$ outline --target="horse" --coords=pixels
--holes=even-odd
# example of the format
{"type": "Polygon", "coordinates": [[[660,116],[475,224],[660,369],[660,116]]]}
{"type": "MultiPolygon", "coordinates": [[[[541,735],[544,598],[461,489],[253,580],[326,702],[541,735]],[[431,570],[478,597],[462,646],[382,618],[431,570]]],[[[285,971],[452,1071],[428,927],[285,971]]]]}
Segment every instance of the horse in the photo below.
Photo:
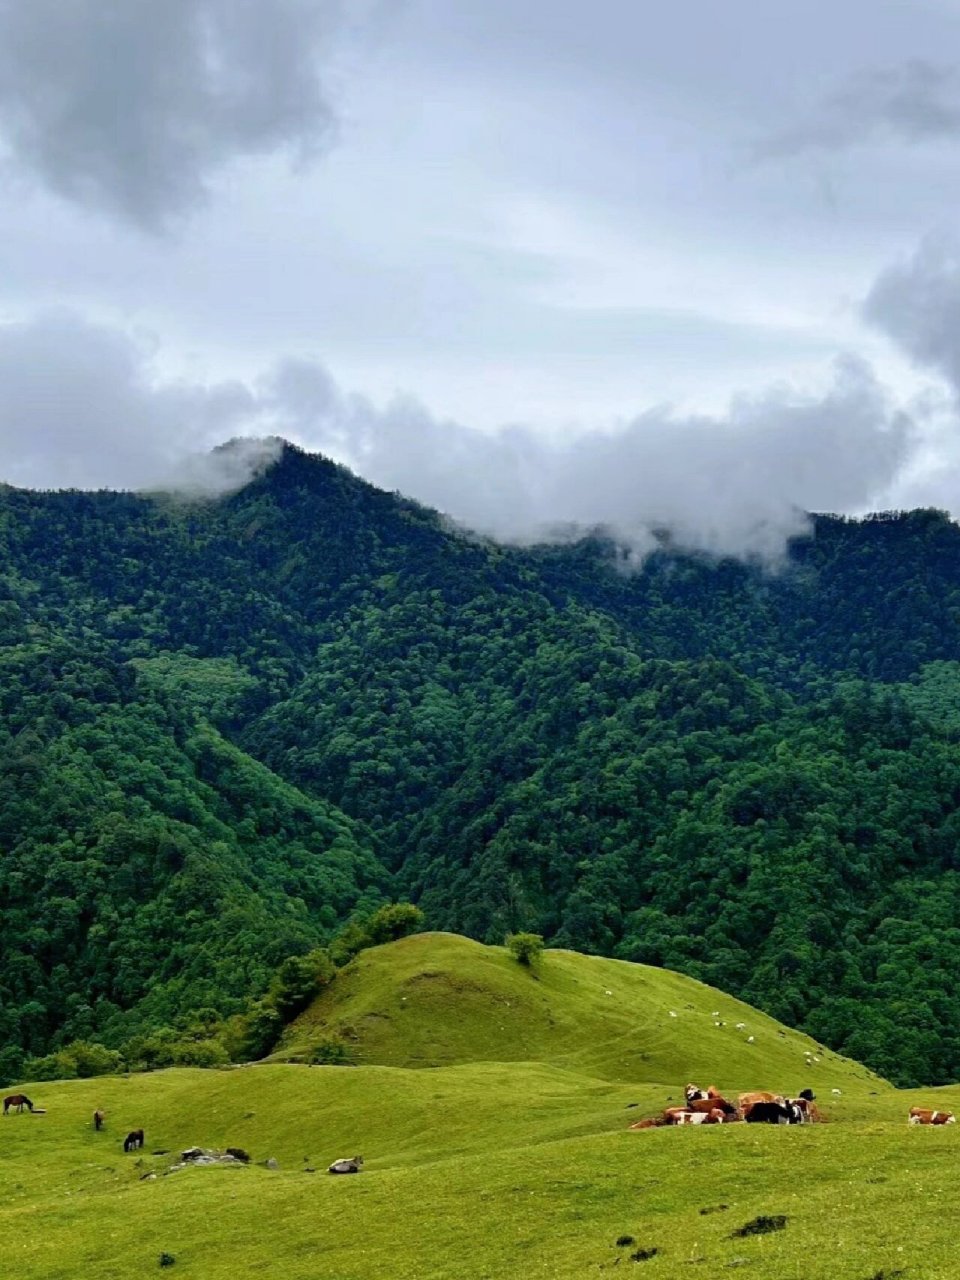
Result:
{"type": "Polygon", "coordinates": [[[31,1113],[34,1111],[34,1105],[30,1099],[24,1094],[13,1094],[5,1097],[3,1103],[3,1114],[6,1115],[12,1108],[16,1108],[21,1114],[25,1105],[31,1113]]]}
{"type": "Polygon", "coordinates": [[[337,1160],[330,1165],[328,1169],[328,1173],[333,1174],[355,1174],[360,1172],[363,1167],[363,1157],[358,1155],[351,1158],[342,1158],[337,1160]]]}
{"type": "Polygon", "coordinates": [[[144,1131],[142,1128],[130,1132],[124,1140],[123,1146],[125,1154],[137,1148],[142,1148],[144,1144],[144,1131]]]}
{"type": "Polygon", "coordinates": [[[93,1123],[96,1131],[100,1131],[102,1128],[105,1121],[105,1113],[101,1110],[97,1109],[93,1114],[93,1123]]]}

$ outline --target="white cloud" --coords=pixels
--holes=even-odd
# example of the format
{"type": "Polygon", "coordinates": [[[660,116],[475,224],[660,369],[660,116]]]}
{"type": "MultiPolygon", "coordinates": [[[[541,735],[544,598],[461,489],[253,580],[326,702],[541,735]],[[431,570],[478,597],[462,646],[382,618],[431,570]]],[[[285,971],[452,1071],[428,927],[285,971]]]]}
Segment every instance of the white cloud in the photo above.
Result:
{"type": "Polygon", "coordinates": [[[586,432],[565,443],[520,426],[490,433],[436,417],[412,398],[398,398],[380,409],[364,397],[344,393],[319,362],[284,361],[255,381],[206,384],[158,379],[150,353],[121,331],[89,324],[74,314],[57,313],[0,328],[0,458],[4,480],[32,486],[171,488],[189,492],[235,489],[272,454],[256,446],[198,458],[210,446],[232,436],[287,437],[341,459],[367,478],[438,508],[469,527],[507,540],[531,541],[562,525],[606,526],[639,554],[649,546],[651,527],[667,527],[681,544],[714,552],[776,558],[788,538],[804,529],[806,510],[861,510],[889,488],[911,457],[913,432],[911,420],[892,406],[867,364],[851,358],[838,362],[833,382],[822,395],[804,395],[785,387],[735,401],[724,416],[681,416],[661,408],[639,415],[619,430],[586,432]]]}
{"type": "Polygon", "coordinates": [[[0,0],[0,134],[11,156],[51,190],[81,204],[118,214],[150,230],[159,229],[206,198],[211,177],[225,164],[239,157],[282,150],[302,159],[314,153],[330,136],[334,118],[319,68],[343,22],[345,0],[20,0],[0,0]]]}
{"type": "MultiPolygon", "coordinates": [[[[0,325],[0,474],[6,482],[36,487],[135,488],[166,482],[184,467],[189,454],[223,440],[248,421],[256,405],[249,389],[237,382],[208,386],[157,380],[148,352],[120,329],[92,324],[67,311],[46,313],[28,322],[0,325]]],[[[216,481],[211,463],[204,463],[214,491],[232,486],[216,481]]],[[[188,487],[196,488],[201,467],[188,487]]]]}
{"type": "MultiPolygon", "coordinates": [[[[838,363],[833,384],[822,396],[803,396],[788,388],[774,388],[762,397],[737,399],[724,417],[682,417],[662,408],[640,415],[620,430],[585,432],[566,445],[519,426],[490,434],[434,418],[414,400],[399,400],[380,411],[361,398],[339,396],[325,377],[318,386],[321,410],[312,416],[301,399],[291,415],[277,418],[289,434],[338,456],[374,482],[419,498],[473,528],[512,541],[533,541],[560,525],[605,526],[641,555],[649,546],[651,527],[667,527],[682,546],[720,553],[774,559],[783,552],[786,540],[806,528],[805,511],[863,511],[890,486],[910,456],[913,438],[912,420],[891,405],[867,364],[849,358],[838,363]]],[[[292,402],[279,393],[275,403],[289,411],[292,402]]]]}

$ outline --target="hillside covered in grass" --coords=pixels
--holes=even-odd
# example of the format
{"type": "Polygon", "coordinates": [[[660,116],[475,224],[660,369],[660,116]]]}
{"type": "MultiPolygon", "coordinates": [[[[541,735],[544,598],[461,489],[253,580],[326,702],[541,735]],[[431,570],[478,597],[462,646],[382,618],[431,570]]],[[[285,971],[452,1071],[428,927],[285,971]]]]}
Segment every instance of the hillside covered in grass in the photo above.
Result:
{"type": "Polygon", "coordinates": [[[361,952],[288,1028],[274,1057],[309,1059],[310,1045],[333,1035],[345,1040],[356,1063],[412,1068],[464,1065],[480,1062],[537,1063],[610,1081],[650,1083],[693,1080],[732,1087],[762,1076],[779,1080],[787,1093],[825,1083],[845,1089],[873,1078],[870,1072],[741,1002],[685,976],[642,965],[551,949],[531,968],[519,963],[505,948],[486,946],[456,935],[427,933],[361,952]]]}
{"type": "Polygon", "coordinates": [[[174,1275],[199,1280],[275,1275],[294,1280],[357,1280],[375,1274],[403,1280],[470,1280],[515,1275],[568,1280],[648,1261],[668,1280],[695,1273],[715,1279],[737,1266],[768,1280],[862,1280],[882,1274],[945,1280],[956,1273],[953,1218],[956,1128],[912,1129],[904,1122],[911,1104],[958,1105],[960,1089],[902,1093],[851,1061],[828,1054],[810,1065],[817,1046],[750,1007],[691,979],[613,960],[549,951],[530,972],[504,950],[434,933],[363,952],[290,1029],[285,1052],[304,1050],[318,1032],[351,1034],[359,1065],[318,1067],[277,1062],[207,1071],[176,1069],[136,1075],[22,1085],[43,1112],[0,1119],[0,1269],[23,1280],[70,1280],[84,1274],[127,1280],[155,1273],[164,1254],[174,1275]],[[676,1101],[689,1078],[716,1083],[730,1094],[746,1088],[814,1085],[828,1124],[795,1128],[746,1124],[630,1132],[630,1122],[676,1101]],[[240,1147],[252,1158],[249,1166],[174,1168],[183,1149],[196,1145],[215,1150],[240,1147]],[[338,1156],[364,1155],[362,1175],[332,1179],[324,1170],[338,1156]],[[125,1155],[121,1140],[131,1128],[145,1129],[145,1148],[125,1155]],[[737,1234],[761,1218],[780,1223],[770,1234],[737,1234]],[[90,1123],[95,1107],[107,1113],[103,1132],[90,1123]]]}
{"type": "Polygon", "coordinates": [[[636,573],[623,574],[613,545],[596,535],[568,547],[505,548],[453,531],[439,515],[366,484],[326,460],[286,447],[275,465],[231,498],[202,502],[126,494],[0,490],[0,1068],[12,1079],[24,1058],[79,1037],[116,1046],[132,1031],[225,1012],[263,990],[281,959],[327,942],[350,915],[403,896],[422,906],[428,925],[494,943],[518,928],[542,933],[552,945],[673,968],[730,991],[902,1084],[960,1079],[960,530],[934,511],[850,521],[819,516],[775,568],[681,554],[666,541],[636,573]]]}

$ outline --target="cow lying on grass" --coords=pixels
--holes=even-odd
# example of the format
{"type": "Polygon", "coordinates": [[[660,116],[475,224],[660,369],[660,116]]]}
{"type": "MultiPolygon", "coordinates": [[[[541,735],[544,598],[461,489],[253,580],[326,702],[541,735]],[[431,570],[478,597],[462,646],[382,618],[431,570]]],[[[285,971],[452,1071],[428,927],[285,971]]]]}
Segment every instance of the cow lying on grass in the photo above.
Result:
{"type": "Polygon", "coordinates": [[[911,1125],[937,1125],[952,1124],[956,1122],[953,1112],[949,1111],[937,1110],[918,1107],[912,1107],[907,1121],[911,1125]]]}
{"type": "Polygon", "coordinates": [[[739,1119],[735,1111],[731,1115],[716,1107],[706,1111],[696,1111],[689,1108],[675,1107],[664,1110],[660,1116],[643,1119],[629,1126],[629,1130],[639,1130],[657,1127],[685,1125],[710,1125],[733,1122],[739,1119]]]}
{"type": "Polygon", "coordinates": [[[801,1109],[785,1098],[781,1101],[762,1101],[753,1104],[746,1113],[744,1118],[747,1123],[798,1124],[803,1123],[803,1117],[801,1109]]]}
{"type": "Polygon", "coordinates": [[[708,1109],[680,1108],[669,1108],[664,1112],[665,1122],[669,1124],[679,1125],[684,1124],[715,1124],[728,1123],[739,1119],[734,1108],[730,1107],[727,1112],[717,1105],[708,1109]]]}

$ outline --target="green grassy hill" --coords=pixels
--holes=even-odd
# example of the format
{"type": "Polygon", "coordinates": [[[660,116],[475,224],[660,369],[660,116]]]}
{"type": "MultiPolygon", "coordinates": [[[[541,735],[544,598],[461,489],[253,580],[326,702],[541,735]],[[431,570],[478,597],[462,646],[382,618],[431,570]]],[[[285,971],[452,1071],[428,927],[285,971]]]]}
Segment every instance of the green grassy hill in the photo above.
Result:
{"type": "Polygon", "coordinates": [[[689,1079],[731,1090],[761,1087],[760,1080],[774,1081],[777,1091],[796,1093],[805,1088],[877,1089],[877,1078],[862,1066],[841,1057],[738,1000],[683,975],[648,966],[550,949],[533,971],[522,966],[502,947],[486,946],[455,934],[425,933],[361,953],[289,1028],[276,1055],[279,1060],[307,1058],[311,1044],[328,1035],[343,1036],[359,1063],[415,1068],[486,1062],[539,1062],[605,1080],[683,1085],[689,1079]]]}
{"type": "Polygon", "coordinates": [[[273,1276],[287,1280],[424,1280],[575,1279],[635,1265],[632,1254],[656,1248],[644,1266],[663,1280],[725,1276],[733,1266],[765,1280],[945,1279],[955,1277],[957,1127],[919,1130],[904,1124],[909,1106],[921,1099],[960,1108],[960,1089],[900,1092],[850,1061],[826,1055],[808,1071],[804,1053],[815,1045],[737,1002],[679,975],[563,952],[548,952],[535,976],[503,953],[450,935],[427,934],[363,954],[289,1031],[284,1053],[300,1052],[316,1034],[352,1030],[363,1066],[317,1067],[276,1062],[214,1071],[181,1070],[27,1086],[43,1114],[0,1118],[0,1275],[26,1280],[126,1280],[159,1274],[160,1253],[172,1255],[174,1280],[273,1276]],[[831,1123],[799,1129],[746,1126],[628,1132],[634,1118],[657,1110],[689,1078],[724,1086],[815,1087],[831,1123]],[[257,1162],[273,1157],[280,1167],[194,1168],[164,1176],[181,1148],[192,1145],[246,1148],[257,1162]],[[759,1215],[780,1215],[788,1222],[773,1234],[738,1239],[733,1232],[759,1215]],[[367,1161],[361,1177],[334,1179],[323,1172],[333,1158],[357,1153],[367,1161]],[[148,1136],[144,1153],[122,1154],[123,1134],[142,1125],[148,1136]],[[95,1106],[107,1111],[107,1130],[95,1134],[89,1119],[95,1106]]]}

